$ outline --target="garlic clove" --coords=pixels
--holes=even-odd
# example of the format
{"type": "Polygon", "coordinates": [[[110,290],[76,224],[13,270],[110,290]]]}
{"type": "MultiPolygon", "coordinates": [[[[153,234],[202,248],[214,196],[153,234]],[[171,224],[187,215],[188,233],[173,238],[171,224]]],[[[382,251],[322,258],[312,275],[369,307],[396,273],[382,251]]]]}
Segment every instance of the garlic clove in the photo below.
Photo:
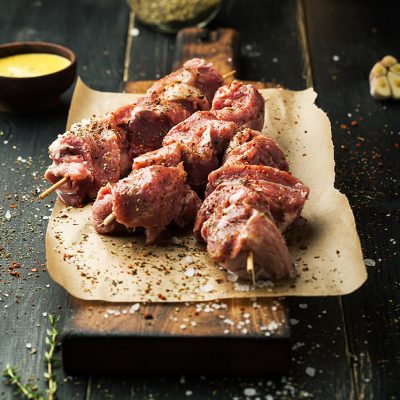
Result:
{"type": "Polygon", "coordinates": [[[392,73],[400,76],[400,63],[398,63],[396,64],[391,67],[390,66],[390,70],[392,73]]]}
{"type": "Polygon", "coordinates": [[[385,67],[389,68],[396,64],[397,63],[397,59],[394,57],[390,55],[386,55],[381,61],[381,62],[385,67]]]}
{"type": "Polygon", "coordinates": [[[386,76],[381,76],[379,77],[373,77],[370,81],[370,90],[371,96],[377,99],[381,100],[385,99],[390,98],[391,94],[391,91],[388,79],[386,76]]]}
{"type": "Polygon", "coordinates": [[[395,74],[394,73],[390,71],[388,74],[388,79],[391,89],[393,99],[400,100],[400,76],[395,74]]]}

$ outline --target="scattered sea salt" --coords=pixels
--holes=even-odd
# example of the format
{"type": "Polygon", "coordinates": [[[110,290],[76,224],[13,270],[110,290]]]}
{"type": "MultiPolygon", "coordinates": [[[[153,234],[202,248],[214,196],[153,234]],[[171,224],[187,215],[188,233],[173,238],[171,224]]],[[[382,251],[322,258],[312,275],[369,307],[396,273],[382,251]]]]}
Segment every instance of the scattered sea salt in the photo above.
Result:
{"type": "Polygon", "coordinates": [[[290,324],[293,325],[297,325],[300,321],[296,319],[290,319],[290,324]]]}
{"type": "Polygon", "coordinates": [[[31,349],[32,348],[32,344],[30,343],[26,343],[26,347],[27,349],[31,349]]]}
{"type": "Polygon", "coordinates": [[[188,256],[183,257],[181,260],[182,262],[190,264],[194,262],[193,258],[192,257],[188,255],[188,256]]]}
{"type": "Polygon", "coordinates": [[[46,312],[44,312],[42,313],[43,317],[47,317],[48,313],[46,312]]]}
{"type": "Polygon", "coordinates": [[[244,395],[250,397],[252,397],[256,395],[257,393],[255,389],[253,388],[245,388],[244,391],[244,395]]]}
{"type": "Polygon", "coordinates": [[[210,283],[207,284],[200,287],[200,289],[201,291],[207,293],[212,291],[213,289],[213,285],[210,283]]]}
{"type": "Polygon", "coordinates": [[[137,303],[135,304],[134,304],[130,307],[129,312],[130,314],[134,314],[135,312],[139,310],[140,306],[140,305],[141,304],[137,303]]]}
{"type": "Polygon", "coordinates": [[[194,393],[190,390],[187,390],[185,393],[186,396],[190,396],[194,393]]]}
{"type": "Polygon", "coordinates": [[[236,282],[235,284],[234,282],[234,290],[237,291],[242,292],[246,292],[250,291],[250,286],[247,284],[241,284],[236,282]]]}
{"type": "Polygon", "coordinates": [[[315,368],[309,367],[307,367],[305,371],[307,375],[311,376],[309,377],[314,377],[316,372],[315,368]]]}
{"type": "Polygon", "coordinates": [[[12,219],[11,218],[11,214],[10,210],[7,210],[6,214],[5,212],[5,218],[8,220],[12,219]]]}
{"type": "Polygon", "coordinates": [[[304,303],[300,303],[299,306],[299,308],[303,309],[307,309],[308,307],[308,305],[304,303]]]}
{"type": "Polygon", "coordinates": [[[185,273],[184,271],[185,276],[189,277],[193,277],[194,276],[196,271],[195,270],[194,268],[189,268],[185,270],[185,273]]]}
{"type": "Polygon", "coordinates": [[[372,266],[372,267],[376,265],[376,262],[374,260],[370,259],[366,258],[368,259],[364,259],[364,262],[366,266],[372,266]]]}
{"type": "Polygon", "coordinates": [[[138,37],[140,33],[139,29],[135,28],[132,28],[130,31],[130,35],[136,37],[137,35],[138,37]]]}
{"type": "Polygon", "coordinates": [[[332,59],[334,62],[338,62],[340,59],[341,58],[337,55],[333,55],[332,58],[332,59]]]}
{"type": "Polygon", "coordinates": [[[228,271],[228,273],[227,277],[228,281],[232,282],[236,282],[238,279],[238,275],[235,273],[228,271]]]}

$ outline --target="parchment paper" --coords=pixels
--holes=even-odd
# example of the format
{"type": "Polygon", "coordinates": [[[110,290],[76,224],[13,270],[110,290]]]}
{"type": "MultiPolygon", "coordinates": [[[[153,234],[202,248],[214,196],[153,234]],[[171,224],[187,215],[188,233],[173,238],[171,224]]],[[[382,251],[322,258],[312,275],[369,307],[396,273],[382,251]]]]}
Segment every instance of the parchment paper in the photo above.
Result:
{"type": "MultiPolygon", "coordinates": [[[[310,186],[311,193],[302,214],[306,222],[292,231],[288,238],[289,248],[299,276],[295,279],[278,283],[262,282],[256,287],[237,281],[209,259],[204,247],[197,244],[190,232],[170,232],[164,239],[163,245],[145,246],[143,233],[115,237],[97,235],[91,224],[91,204],[81,209],[68,207],[57,201],[50,219],[46,237],[46,245],[48,268],[51,277],[73,295],[81,299],[126,302],[153,301],[199,301],[238,297],[343,295],[352,292],[361,286],[367,277],[353,215],[346,197],[334,188],[334,162],[330,123],[325,113],[315,106],[316,93],[311,89],[298,92],[279,89],[266,89],[261,91],[266,101],[266,117],[264,131],[274,137],[282,147],[289,160],[292,173],[310,186]]],[[[135,99],[137,95],[93,91],[78,80],[72,102],[67,126],[79,120],[94,115],[100,115],[135,99]]]]}

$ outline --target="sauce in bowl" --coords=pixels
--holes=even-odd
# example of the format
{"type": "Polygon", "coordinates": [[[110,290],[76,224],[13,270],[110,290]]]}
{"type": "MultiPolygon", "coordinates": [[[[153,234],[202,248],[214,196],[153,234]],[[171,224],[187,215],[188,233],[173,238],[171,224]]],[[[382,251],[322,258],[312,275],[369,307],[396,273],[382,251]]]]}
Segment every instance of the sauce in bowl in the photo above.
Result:
{"type": "Polygon", "coordinates": [[[0,76],[19,78],[26,78],[47,75],[62,70],[70,65],[71,61],[64,57],[55,54],[43,53],[27,53],[23,54],[19,54],[6,57],[0,58],[0,76]]]}

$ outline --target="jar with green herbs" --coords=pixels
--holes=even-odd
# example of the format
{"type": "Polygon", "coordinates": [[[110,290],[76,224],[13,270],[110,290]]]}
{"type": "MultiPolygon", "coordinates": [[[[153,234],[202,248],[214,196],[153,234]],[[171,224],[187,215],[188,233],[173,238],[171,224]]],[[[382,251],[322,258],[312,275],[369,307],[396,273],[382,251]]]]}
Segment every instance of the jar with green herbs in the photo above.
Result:
{"type": "Polygon", "coordinates": [[[203,27],[214,18],[218,11],[221,0],[127,0],[136,16],[140,21],[152,27],[157,30],[171,33],[183,28],[191,26],[203,27]]]}

